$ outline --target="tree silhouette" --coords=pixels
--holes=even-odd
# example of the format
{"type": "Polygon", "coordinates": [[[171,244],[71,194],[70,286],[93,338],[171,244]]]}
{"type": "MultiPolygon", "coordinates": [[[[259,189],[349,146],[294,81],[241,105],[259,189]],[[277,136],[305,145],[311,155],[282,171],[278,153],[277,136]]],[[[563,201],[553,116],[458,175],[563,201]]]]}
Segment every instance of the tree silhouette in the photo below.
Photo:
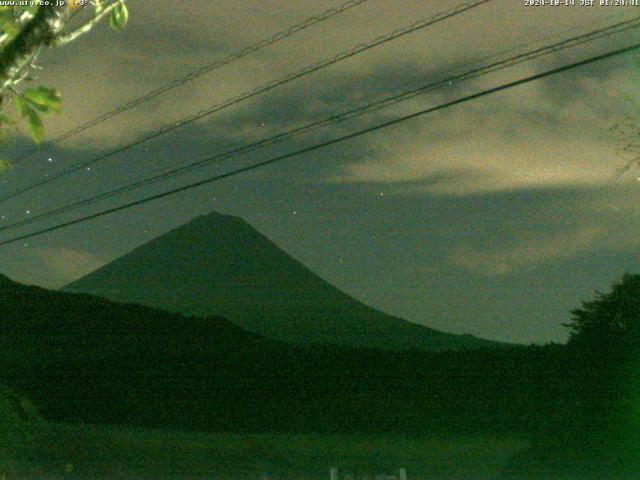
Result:
{"type": "Polygon", "coordinates": [[[631,473],[640,471],[640,457],[638,450],[640,439],[640,274],[626,274],[606,293],[596,293],[595,299],[582,302],[582,307],[571,311],[571,321],[564,325],[571,329],[571,338],[562,355],[562,363],[558,372],[565,387],[557,398],[558,414],[553,426],[532,439],[530,447],[514,457],[507,469],[504,479],[557,478],[634,478],[631,473]]]}
{"type": "Polygon", "coordinates": [[[564,325],[571,329],[570,345],[582,346],[613,354],[626,354],[640,351],[640,275],[626,273],[622,278],[620,282],[613,285],[611,291],[605,294],[598,292],[595,300],[582,302],[582,308],[573,310],[571,322],[564,325]]]}
{"type": "Polygon", "coordinates": [[[574,364],[574,393],[583,391],[586,402],[581,405],[580,411],[574,408],[571,414],[581,419],[582,426],[581,431],[591,430],[589,441],[598,446],[597,451],[613,458],[624,458],[621,464],[628,464],[634,458],[633,464],[637,465],[637,445],[640,440],[640,390],[638,386],[640,368],[640,275],[626,273],[619,282],[613,284],[610,292],[605,294],[597,292],[595,300],[583,302],[581,308],[572,311],[572,321],[567,325],[572,331],[569,347],[574,364]]]}

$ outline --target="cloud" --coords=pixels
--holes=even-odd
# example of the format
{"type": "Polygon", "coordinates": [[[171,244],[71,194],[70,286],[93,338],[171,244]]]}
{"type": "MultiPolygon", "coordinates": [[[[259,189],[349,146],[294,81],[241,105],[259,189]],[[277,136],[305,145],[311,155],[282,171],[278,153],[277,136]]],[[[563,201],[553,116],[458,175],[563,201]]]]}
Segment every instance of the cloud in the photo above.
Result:
{"type": "Polygon", "coordinates": [[[553,260],[573,258],[578,257],[586,251],[600,247],[608,232],[603,227],[585,227],[575,231],[551,235],[543,235],[539,238],[522,240],[509,247],[498,249],[494,248],[480,249],[469,247],[455,247],[449,257],[449,262],[460,268],[486,274],[500,275],[512,273],[519,269],[539,265],[553,260]]]}
{"type": "MultiPolygon", "coordinates": [[[[444,143],[424,144],[416,142],[412,147],[405,146],[405,151],[389,160],[366,161],[349,165],[345,168],[347,174],[333,178],[337,182],[398,183],[404,193],[420,193],[461,195],[535,188],[576,186],[599,186],[611,181],[619,163],[613,156],[614,145],[592,143],[571,139],[549,144],[543,151],[541,143],[531,143],[523,140],[502,145],[494,145],[478,141],[483,132],[472,132],[465,138],[454,144],[444,143]]],[[[391,152],[377,156],[391,157],[391,152]]]]}
{"type": "MultiPolygon", "coordinates": [[[[460,195],[519,189],[576,186],[597,186],[609,183],[624,160],[617,153],[617,139],[608,129],[623,117],[626,96],[619,97],[633,83],[626,74],[612,72],[604,81],[598,82],[589,77],[579,77],[572,85],[583,92],[578,97],[568,93],[562,103],[555,101],[541,85],[522,86],[503,93],[430,114],[376,136],[370,143],[376,150],[375,156],[353,162],[332,178],[341,183],[358,182],[394,183],[404,187],[409,192],[418,192],[460,195]],[[616,95],[611,92],[611,84],[622,85],[616,95]],[[447,176],[439,182],[432,182],[434,176],[447,176]]],[[[433,99],[427,106],[422,99],[404,107],[405,111],[415,111],[441,103],[444,99],[433,99]]]]}
{"type": "MultiPolygon", "coordinates": [[[[132,2],[129,27],[117,35],[103,25],[68,48],[46,53],[41,57],[41,81],[61,87],[65,102],[65,115],[48,124],[50,134],[55,135],[176,78],[226,56],[335,5],[334,1],[297,2],[278,0],[267,2],[252,0],[240,4],[230,0],[195,0],[179,6],[168,0],[158,0],[151,2],[132,2]]],[[[402,0],[389,3],[369,2],[203,77],[69,141],[69,145],[113,146],[274,79],[416,21],[452,8],[451,2],[442,0],[427,3],[417,0],[402,0]]],[[[314,74],[306,81],[294,81],[296,90],[313,98],[315,87],[328,84],[332,78],[343,78],[337,87],[339,94],[357,84],[376,83],[379,90],[388,88],[395,72],[416,69],[438,72],[523,43],[523,39],[542,38],[539,32],[544,29],[547,39],[568,28],[597,25],[603,18],[601,7],[568,9],[558,16],[552,9],[505,8],[496,1],[397,40],[314,74]]]]}
{"type": "Polygon", "coordinates": [[[453,245],[446,256],[446,261],[457,268],[487,275],[497,275],[514,274],[555,262],[579,258],[589,254],[601,254],[605,252],[632,252],[640,247],[640,238],[629,233],[640,229],[640,212],[638,208],[640,193],[637,189],[619,187],[599,190],[589,189],[576,190],[575,196],[570,195],[548,196],[544,202],[529,209],[522,210],[522,204],[503,219],[496,221],[493,227],[494,234],[479,235],[453,245]],[[526,219],[519,219],[515,224],[514,217],[527,214],[526,219]]]}

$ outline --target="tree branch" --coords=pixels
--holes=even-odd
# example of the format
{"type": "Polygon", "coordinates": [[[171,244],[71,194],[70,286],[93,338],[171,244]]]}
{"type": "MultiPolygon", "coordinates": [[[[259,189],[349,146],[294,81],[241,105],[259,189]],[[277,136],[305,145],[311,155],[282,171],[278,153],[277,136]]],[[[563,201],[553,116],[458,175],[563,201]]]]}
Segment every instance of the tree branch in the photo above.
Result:
{"type": "MultiPolygon", "coordinates": [[[[27,11],[25,11],[16,18],[16,22],[21,28],[25,23],[33,18],[33,14],[27,11]]],[[[9,41],[11,37],[7,33],[2,33],[0,36],[0,48],[4,48],[5,44],[9,41]]]]}
{"type": "Polygon", "coordinates": [[[67,6],[41,6],[34,17],[27,23],[21,31],[0,53],[0,95],[4,92],[8,86],[14,84],[16,80],[26,68],[28,68],[42,47],[51,45],[65,26],[67,6]]]}
{"type": "Polygon", "coordinates": [[[103,8],[100,12],[96,14],[82,26],[67,34],[60,34],[54,41],[52,45],[56,47],[63,46],[75,40],[80,36],[87,33],[106,16],[110,14],[112,10],[116,8],[119,4],[123,3],[123,0],[113,0],[113,2],[107,6],[103,8]]]}

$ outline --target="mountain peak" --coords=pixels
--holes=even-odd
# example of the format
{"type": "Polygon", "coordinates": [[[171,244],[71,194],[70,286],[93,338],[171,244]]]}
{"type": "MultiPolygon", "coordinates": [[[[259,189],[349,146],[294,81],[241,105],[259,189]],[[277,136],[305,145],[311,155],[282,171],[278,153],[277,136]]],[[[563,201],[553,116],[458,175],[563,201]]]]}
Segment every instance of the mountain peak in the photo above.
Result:
{"type": "Polygon", "coordinates": [[[233,219],[240,220],[240,217],[235,216],[230,214],[226,214],[221,212],[216,211],[212,211],[206,214],[202,214],[195,217],[189,222],[186,225],[190,223],[201,221],[210,221],[225,220],[229,220],[233,219]]]}
{"type": "Polygon", "coordinates": [[[358,301],[324,280],[293,258],[239,217],[213,212],[196,217],[185,224],[135,249],[122,257],[67,286],[67,290],[101,296],[117,302],[142,304],[189,316],[221,316],[254,333],[291,343],[337,344],[345,346],[402,350],[437,350],[470,348],[492,345],[488,341],[441,332],[388,315],[358,301]]]}
{"type": "Polygon", "coordinates": [[[194,230],[201,232],[205,232],[209,229],[212,233],[236,226],[243,226],[247,229],[253,229],[241,217],[214,211],[213,212],[196,216],[186,223],[165,234],[163,237],[180,232],[190,232],[194,230]]]}

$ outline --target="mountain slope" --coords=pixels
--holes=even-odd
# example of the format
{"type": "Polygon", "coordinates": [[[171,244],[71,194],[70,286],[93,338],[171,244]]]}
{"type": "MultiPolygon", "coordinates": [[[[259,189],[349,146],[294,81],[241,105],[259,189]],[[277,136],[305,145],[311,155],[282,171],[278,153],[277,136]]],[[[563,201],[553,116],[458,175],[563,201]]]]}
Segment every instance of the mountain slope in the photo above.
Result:
{"type": "Polygon", "coordinates": [[[557,373],[571,372],[568,356],[555,355],[551,349],[518,347],[456,352],[389,352],[341,347],[290,345],[256,336],[221,318],[186,317],[134,304],[121,304],[83,294],[74,294],[21,285],[0,276],[0,382],[30,399],[46,419],[53,421],[122,424],[152,427],[233,432],[330,432],[334,433],[377,432],[422,433],[440,431],[518,430],[546,424],[539,417],[557,409],[558,395],[573,395],[576,389],[564,394],[568,382],[557,373]]]}
{"type": "Polygon", "coordinates": [[[323,280],[290,256],[238,217],[213,213],[194,220],[135,249],[122,257],[67,286],[66,291],[87,293],[120,302],[137,303],[187,315],[208,316],[219,315],[251,331],[268,337],[295,343],[330,343],[347,346],[392,349],[440,350],[478,348],[496,344],[467,335],[454,335],[441,332],[384,314],[359,302],[323,280]]]}

